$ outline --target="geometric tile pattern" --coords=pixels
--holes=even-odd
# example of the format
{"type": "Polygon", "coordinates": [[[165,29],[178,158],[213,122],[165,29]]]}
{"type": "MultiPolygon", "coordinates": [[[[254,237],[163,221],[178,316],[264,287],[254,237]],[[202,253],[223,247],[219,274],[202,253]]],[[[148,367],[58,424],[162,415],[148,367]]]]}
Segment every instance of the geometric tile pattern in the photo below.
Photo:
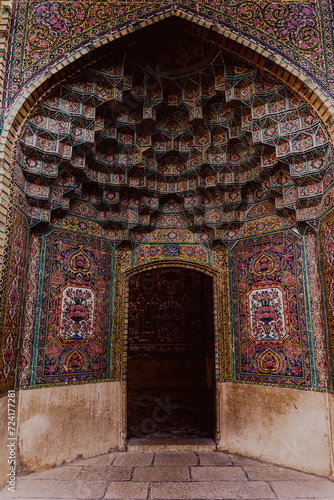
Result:
{"type": "Polygon", "coordinates": [[[235,335],[236,379],[242,381],[276,383],[299,386],[310,386],[310,359],[304,301],[300,238],[289,232],[279,232],[267,237],[250,238],[236,244],[232,251],[233,293],[233,302],[235,335]]]}
{"type": "MultiPolygon", "coordinates": [[[[24,127],[16,153],[14,201],[34,228],[30,241],[20,364],[20,384],[26,386],[77,383],[110,378],[120,380],[123,356],[125,274],[135,265],[155,266],[158,259],[191,262],[194,270],[211,265],[220,273],[217,279],[217,334],[220,380],[232,380],[232,353],[227,250],[209,249],[219,239],[228,247],[244,236],[231,250],[235,363],[236,380],[310,388],[313,351],[317,389],[329,388],[325,330],[315,232],[304,231],[304,264],[302,258],[301,238],[285,229],[299,225],[315,228],[334,200],[333,152],[320,121],[303,101],[284,86],[244,63],[235,62],[208,43],[186,33],[159,44],[157,39],[138,41],[136,48],[119,51],[63,84],[36,106],[24,127]],[[312,346],[308,344],[305,303],[311,328],[312,346]],[[124,240],[136,248],[134,253],[120,245],[124,240]],[[282,230],[268,237],[256,234],[282,230]],[[39,272],[45,264],[44,276],[39,272]]],[[[43,70],[90,41],[170,8],[170,2],[134,2],[118,6],[105,2],[40,2],[23,0],[15,6],[8,63],[4,112],[23,88],[43,70]]],[[[203,1],[200,5],[181,0],[181,8],[224,25],[278,52],[318,82],[334,92],[331,63],[333,56],[328,2],[306,4],[300,1],[292,3],[216,2],[203,1]]],[[[27,230],[23,216],[16,213],[4,307],[0,387],[13,387],[17,341],[21,315],[27,230]]],[[[325,289],[330,332],[334,324],[331,247],[334,242],[333,217],[327,214],[321,228],[325,289]]],[[[330,338],[333,358],[334,340],[330,338]]]]}
{"type": "MultiPolygon", "coordinates": [[[[95,370],[99,360],[98,352],[101,341],[107,349],[109,327],[105,328],[103,337],[92,335],[96,324],[97,285],[93,285],[92,256],[94,264],[107,269],[105,286],[100,282],[104,295],[110,274],[112,247],[102,240],[63,230],[56,230],[45,236],[33,232],[30,242],[30,254],[26,285],[26,306],[23,325],[20,365],[20,386],[49,385],[105,379],[107,362],[104,358],[104,371],[94,371],[84,363],[87,345],[91,343],[96,351],[95,370]],[[46,268],[43,286],[39,287],[42,248],[47,252],[43,258],[46,268]],[[55,306],[46,298],[55,294],[55,306]],[[63,268],[59,268],[60,258],[64,260],[63,268]],[[33,344],[39,336],[39,340],[34,349],[33,344]],[[36,353],[39,357],[36,371],[36,353]],[[56,364],[56,373],[51,373],[56,364]],[[87,252],[91,246],[96,249],[87,252]]],[[[289,231],[242,240],[232,250],[236,374],[237,380],[310,387],[309,351],[304,306],[300,238],[289,231]]],[[[131,262],[150,268],[162,257],[164,266],[169,262],[193,262],[196,269],[209,262],[223,274],[218,280],[218,308],[223,306],[224,312],[218,314],[218,354],[222,380],[232,378],[228,284],[228,268],[225,248],[221,254],[217,245],[212,252],[201,245],[185,243],[193,238],[192,233],[184,230],[158,230],[149,236],[160,244],[143,245],[134,251],[134,255],[142,255],[141,259],[131,259],[131,250],[117,249],[114,283],[113,337],[111,378],[118,379],[123,353],[124,307],[124,270],[132,267],[131,262]],[[180,254],[163,252],[167,249],[181,249],[180,254]],[[202,250],[207,257],[202,261],[202,250]]],[[[318,264],[317,259],[316,237],[313,231],[307,230],[304,237],[308,298],[309,302],[317,389],[328,389],[328,372],[318,264]]],[[[11,260],[15,263],[8,286],[8,305],[4,327],[20,318],[20,300],[16,292],[18,271],[24,264],[24,218],[18,213],[15,218],[11,260]]],[[[321,227],[325,286],[328,310],[331,311],[331,247],[332,213],[328,213],[321,227]]],[[[12,353],[7,348],[11,337],[3,349],[5,360],[13,361],[12,353]]],[[[101,315],[108,323],[109,305],[101,315]]],[[[329,329],[333,319],[329,313],[329,329]]],[[[18,331],[18,325],[8,331],[18,331]]]]}
{"type": "Polygon", "coordinates": [[[331,368],[333,374],[334,364],[334,212],[332,209],[322,220],[320,228],[320,243],[322,262],[322,266],[325,296],[327,316],[328,339],[331,357],[331,368]]]}
{"type": "MultiPolygon", "coordinates": [[[[111,283],[111,260],[112,252],[108,243],[90,237],[61,232],[56,230],[45,236],[45,264],[43,282],[41,291],[40,314],[36,325],[38,329],[34,339],[36,343],[35,352],[35,379],[30,381],[32,385],[56,385],[74,381],[78,383],[107,378],[107,372],[109,345],[109,318],[111,283]]],[[[24,337],[28,333],[25,329],[24,337]]],[[[26,383],[23,377],[22,384],[26,383]]]]}
{"type": "Polygon", "coordinates": [[[308,280],[308,299],[310,303],[311,320],[313,339],[313,344],[315,364],[316,382],[318,389],[327,389],[330,385],[329,381],[328,360],[328,352],[324,319],[324,300],[322,292],[322,287],[319,269],[317,242],[316,234],[309,228],[304,237],[305,243],[307,276],[308,280]]]}
{"type": "MultiPolygon", "coordinates": [[[[179,230],[175,234],[161,230],[154,234],[160,244],[154,247],[161,249],[167,248],[184,247],[176,259],[175,254],[165,255],[163,262],[153,253],[147,252],[144,259],[137,262],[131,256],[134,252],[120,246],[115,253],[106,240],[62,229],[53,230],[45,235],[33,232],[30,239],[26,286],[26,298],[22,329],[18,384],[23,387],[49,386],[97,381],[105,379],[120,380],[122,373],[124,352],[125,291],[126,283],[126,271],[133,273],[157,267],[157,272],[164,272],[161,267],[179,266],[206,273],[214,277],[214,294],[216,362],[216,376],[218,380],[232,380],[232,356],[227,253],[226,248],[216,246],[212,252],[198,244],[178,244],[182,241],[191,241],[185,231],[179,230]],[[114,269],[112,281],[110,269],[114,269]],[[202,251],[206,257],[203,262],[202,251]]],[[[199,278],[204,279],[202,273],[199,278]]]]}
{"type": "Polygon", "coordinates": [[[285,88],[283,84],[271,81],[253,68],[233,62],[214,48],[198,42],[194,37],[185,34],[178,39],[179,63],[171,68],[175,46],[171,43],[157,45],[154,53],[144,40],[128,51],[124,60],[124,49],[112,55],[114,60],[101,62],[72,81],[64,84],[37,106],[23,130],[17,152],[16,182],[26,200],[26,213],[31,226],[43,223],[57,226],[65,214],[72,214],[94,221],[101,227],[103,236],[114,246],[129,240],[134,246],[143,243],[153,229],[190,229],[196,236],[196,241],[207,245],[218,239],[225,241],[235,240],[250,229],[243,228],[264,217],[276,218],[284,228],[300,223],[314,225],[321,215],[321,202],[334,183],[331,146],[319,120],[305,103],[285,88]],[[143,69],[144,62],[150,63],[153,58],[161,60],[160,73],[150,74],[151,67],[143,69]],[[186,52],[193,55],[186,60],[186,52]]]}
{"type": "Polygon", "coordinates": [[[32,365],[34,354],[34,336],[36,328],[37,315],[40,308],[40,295],[38,292],[40,271],[42,262],[41,258],[42,244],[42,235],[38,234],[31,234],[29,243],[28,254],[28,265],[26,275],[26,280],[25,301],[24,305],[22,329],[21,333],[19,371],[19,386],[29,386],[31,383],[32,365]]]}
{"type": "MultiPolygon", "coordinates": [[[[123,352],[125,270],[132,268],[131,251],[119,248],[115,255],[112,327],[105,327],[103,336],[92,334],[96,322],[96,286],[91,286],[90,278],[93,273],[90,262],[93,252],[88,259],[83,247],[106,248],[95,256],[94,261],[110,269],[111,262],[112,248],[102,240],[58,229],[43,238],[41,234],[33,234],[30,243],[30,255],[26,288],[26,306],[21,340],[20,383],[21,387],[83,382],[110,378],[116,380],[120,378],[123,352]],[[105,357],[103,372],[84,363],[88,345],[92,344],[96,352],[95,368],[100,360],[98,348],[108,349],[108,331],[112,331],[111,372],[109,376],[105,357]],[[39,283],[41,250],[46,246],[47,254],[42,258],[46,265],[42,295],[39,283]],[[67,256],[62,271],[59,270],[59,256],[67,256]],[[48,303],[49,294],[58,298],[48,303]]],[[[283,232],[241,241],[232,250],[236,376],[236,380],[310,387],[309,353],[302,286],[300,242],[296,234],[283,232]]],[[[202,264],[209,263],[220,272],[215,287],[217,299],[216,336],[219,373],[218,380],[232,380],[231,336],[229,311],[228,266],[225,249],[218,246],[211,252],[201,245],[181,243],[189,240],[184,230],[171,231],[159,230],[151,235],[158,245],[141,245],[133,254],[140,256],[143,249],[142,257],[133,261],[137,267],[150,269],[171,263],[182,265],[188,261],[193,269],[200,269],[202,264]],[[163,255],[165,248],[187,248],[187,254],[182,250],[175,260],[175,254],[163,255]],[[202,250],[208,255],[204,262],[199,254],[202,250]]],[[[316,377],[318,389],[328,389],[328,373],[318,269],[316,259],[315,235],[310,229],[305,236],[306,258],[316,377]]],[[[107,325],[109,316],[108,305],[103,314],[107,325]]]]}
{"type": "Polygon", "coordinates": [[[0,340],[0,393],[7,393],[8,389],[13,389],[15,384],[18,343],[20,328],[25,268],[25,261],[28,230],[26,219],[19,211],[14,210],[13,221],[12,219],[13,229],[10,241],[10,253],[8,263],[6,285],[2,298],[1,317],[0,340]]]}

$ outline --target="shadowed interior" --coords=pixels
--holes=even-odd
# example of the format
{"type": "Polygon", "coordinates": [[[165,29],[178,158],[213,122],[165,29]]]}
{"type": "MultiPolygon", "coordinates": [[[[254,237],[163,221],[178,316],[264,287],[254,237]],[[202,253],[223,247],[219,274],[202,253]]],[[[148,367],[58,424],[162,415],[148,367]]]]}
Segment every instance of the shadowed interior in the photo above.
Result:
{"type": "Polygon", "coordinates": [[[147,271],[132,277],[129,283],[129,330],[128,353],[128,437],[160,437],[164,438],[183,437],[214,437],[214,348],[212,278],[192,269],[172,268],[163,268],[147,271]]]}

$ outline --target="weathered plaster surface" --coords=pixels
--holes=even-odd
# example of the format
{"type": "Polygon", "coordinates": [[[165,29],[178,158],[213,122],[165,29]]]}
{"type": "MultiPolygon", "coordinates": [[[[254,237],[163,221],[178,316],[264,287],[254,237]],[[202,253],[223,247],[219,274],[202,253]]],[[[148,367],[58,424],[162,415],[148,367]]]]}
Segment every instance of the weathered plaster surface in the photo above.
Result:
{"type": "MultiPolygon", "coordinates": [[[[218,442],[218,449],[249,456],[265,461],[324,476],[332,476],[332,459],[333,451],[329,431],[333,432],[334,396],[325,393],[293,390],[291,389],[230,383],[218,383],[220,411],[220,438],[218,442]]],[[[19,392],[20,420],[18,428],[18,462],[29,471],[39,470],[75,460],[78,456],[89,457],[105,453],[112,449],[122,449],[122,428],[124,424],[122,382],[109,382],[93,384],[48,388],[28,391],[24,390],[19,392]]],[[[4,486],[7,471],[6,457],[0,456],[0,469],[3,480],[0,486],[4,486]]],[[[4,397],[0,402],[1,424],[6,423],[7,401],[4,397]]],[[[1,439],[6,440],[6,428],[1,433],[1,439]]]]}
{"type": "MultiPolygon", "coordinates": [[[[332,476],[332,454],[330,436],[330,424],[328,398],[327,393],[299,391],[291,389],[229,383],[220,383],[221,399],[221,438],[218,444],[220,449],[307,472],[327,476],[332,476]]],[[[334,412],[334,400],[331,398],[331,407],[334,412]]]]}
{"type": "Polygon", "coordinates": [[[0,453],[0,491],[5,485],[7,480],[8,466],[8,461],[7,454],[5,450],[7,450],[7,427],[8,417],[7,419],[8,403],[7,396],[0,399],[0,450],[4,451],[0,453]]]}
{"type": "Polygon", "coordinates": [[[327,397],[329,412],[329,417],[330,437],[331,454],[332,458],[332,472],[331,474],[333,478],[334,476],[334,443],[333,439],[334,435],[334,394],[331,394],[327,393],[327,397]]]}
{"type": "Polygon", "coordinates": [[[29,471],[40,470],[74,460],[79,457],[90,457],[105,453],[112,449],[121,449],[122,407],[122,382],[117,382],[101,383],[58,387],[46,388],[27,391],[20,391],[19,399],[20,413],[20,421],[18,431],[18,462],[29,471]]]}

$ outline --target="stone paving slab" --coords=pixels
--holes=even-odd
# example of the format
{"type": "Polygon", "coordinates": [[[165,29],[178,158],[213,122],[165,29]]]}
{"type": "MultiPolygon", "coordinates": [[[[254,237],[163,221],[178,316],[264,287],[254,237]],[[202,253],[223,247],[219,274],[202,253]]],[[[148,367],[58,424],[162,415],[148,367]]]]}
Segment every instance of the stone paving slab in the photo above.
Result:
{"type": "Polygon", "coordinates": [[[31,474],[25,476],[21,476],[19,479],[23,481],[28,480],[46,479],[65,480],[72,480],[76,479],[79,475],[83,468],[82,466],[71,466],[73,467],[66,466],[57,467],[45,470],[39,472],[35,472],[31,474]]]}
{"type": "Polygon", "coordinates": [[[228,455],[228,454],[221,452],[202,452],[198,454],[199,456],[199,464],[203,466],[225,466],[232,465],[232,460],[228,455]]]}
{"type": "Polygon", "coordinates": [[[156,466],[152,467],[137,467],[134,469],[133,478],[132,476],[133,481],[149,482],[172,481],[190,481],[189,469],[186,467],[175,467],[156,466]]]}
{"type": "Polygon", "coordinates": [[[95,481],[99,481],[99,480],[108,482],[113,481],[126,481],[130,480],[131,475],[132,471],[132,467],[119,467],[115,466],[111,467],[101,467],[103,466],[95,467],[91,466],[91,467],[84,468],[80,476],[80,480],[95,481]]]}
{"type": "Polygon", "coordinates": [[[133,466],[131,467],[140,466],[148,466],[152,465],[153,459],[155,454],[151,452],[127,452],[125,453],[120,453],[116,458],[113,463],[113,465],[118,466],[133,466]]]}
{"type": "Polygon", "coordinates": [[[191,467],[191,474],[192,480],[196,482],[199,481],[248,481],[245,472],[239,467],[191,467]]]}
{"type": "Polygon", "coordinates": [[[181,465],[189,466],[198,464],[198,459],[195,453],[190,451],[183,452],[156,452],[155,454],[154,465],[157,466],[183,466],[181,465]]]}
{"type": "Polygon", "coordinates": [[[36,499],[48,499],[51,497],[55,497],[60,499],[79,498],[87,499],[92,498],[101,498],[106,490],[107,483],[99,481],[95,481],[91,482],[78,480],[72,481],[29,479],[23,481],[19,479],[17,485],[15,496],[10,496],[8,491],[4,490],[0,491],[0,499],[19,498],[24,498],[31,497],[36,499]]]}
{"type": "Polygon", "coordinates": [[[155,451],[153,452],[161,451],[189,451],[194,452],[212,451],[216,451],[216,444],[212,439],[204,438],[182,438],[174,436],[172,440],[161,438],[146,437],[142,438],[130,438],[127,445],[127,451],[155,451]]]}
{"type": "Polygon", "coordinates": [[[107,490],[104,498],[111,499],[125,499],[138,500],[147,499],[148,495],[148,490],[149,486],[148,483],[140,483],[136,482],[120,483],[115,482],[110,484],[107,490]]]}
{"type": "Polygon", "coordinates": [[[192,451],[166,452],[141,452],[115,452],[88,459],[81,459],[66,465],[30,474],[17,478],[17,488],[15,494],[5,489],[0,492],[0,500],[22,499],[27,500],[124,500],[221,500],[334,500],[334,482],[327,479],[247,458],[223,452],[197,452],[192,451]]]}
{"type": "Polygon", "coordinates": [[[166,483],[162,484],[152,483],[151,499],[156,500],[178,500],[183,499],[190,500],[203,498],[213,500],[224,499],[222,500],[239,499],[272,499],[277,497],[265,482],[233,482],[227,481],[225,482],[218,482],[186,483],[166,483]]]}

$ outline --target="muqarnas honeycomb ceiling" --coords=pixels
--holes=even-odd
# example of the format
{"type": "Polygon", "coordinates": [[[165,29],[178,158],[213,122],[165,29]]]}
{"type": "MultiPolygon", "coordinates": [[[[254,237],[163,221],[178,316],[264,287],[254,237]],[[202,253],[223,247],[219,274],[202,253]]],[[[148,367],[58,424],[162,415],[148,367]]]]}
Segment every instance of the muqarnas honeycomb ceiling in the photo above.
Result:
{"type": "Polygon", "coordinates": [[[189,229],[196,234],[196,241],[208,244],[217,239],[228,241],[239,237],[246,222],[274,214],[282,219],[282,227],[292,227],[297,223],[315,226],[322,212],[324,196],[333,183],[332,151],[321,123],[308,106],[281,83],[270,80],[265,74],[220,52],[218,48],[181,31],[172,35],[162,29],[160,34],[143,39],[117,52],[113,52],[71,81],[64,83],[38,104],[23,130],[17,149],[16,181],[26,196],[26,213],[31,225],[46,224],[57,227],[64,216],[71,214],[94,220],[102,226],[104,235],[115,246],[126,239],[136,245],[147,240],[149,232],[157,228],[189,229]]]}

